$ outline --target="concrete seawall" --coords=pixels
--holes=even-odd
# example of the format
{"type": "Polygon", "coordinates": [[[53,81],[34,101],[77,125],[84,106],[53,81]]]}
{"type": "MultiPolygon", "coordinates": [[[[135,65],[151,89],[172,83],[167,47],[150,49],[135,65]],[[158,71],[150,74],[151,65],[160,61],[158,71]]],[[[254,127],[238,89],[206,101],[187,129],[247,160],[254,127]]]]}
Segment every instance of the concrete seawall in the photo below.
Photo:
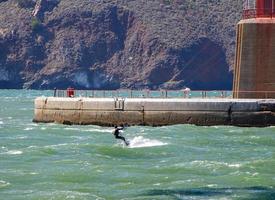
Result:
{"type": "Polygon", "coordinates": [[[35,99],[34,122],[43,122],[48,123],[52,122],[66,124],[81,124],[86,125],[90,124],[108,126],[125,124],[132,125],[146,125],[155,126],[179,124],[189,124],[204,125],[208,126],[213,125],[257,126],[260,127],[275,125],[275,100],[231,99],[176,99],[128,98],[124,99],[120,98],[69,98],[47,97],[40,97],[35,99]]]}

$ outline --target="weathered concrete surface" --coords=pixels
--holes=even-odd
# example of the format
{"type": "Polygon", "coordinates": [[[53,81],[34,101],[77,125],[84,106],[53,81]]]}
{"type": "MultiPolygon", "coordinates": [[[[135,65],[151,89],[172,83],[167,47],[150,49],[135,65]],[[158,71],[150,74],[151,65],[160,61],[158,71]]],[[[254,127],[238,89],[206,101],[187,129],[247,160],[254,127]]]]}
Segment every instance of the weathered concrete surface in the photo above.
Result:
{"type": "Polygon", "coordinates": [[[275,19],[269,18],[261,18],[259,19],[250,19],[242,20],[238,23],[237,32],[237,38],[236,55],[234,72],[234,76],[233,97],[236,98],[275,98],[275,36],[275,19]]]}
{"type": "Polygon", "coordinates": [[[271,125],[275,125],[275,99],[271,100],[243,99],[124,99],[102,98],[70,98],[40,97],[35,100],[34,122],[53,122],[67,124],[90,124],[110,126],[123,124],[134,125],[148,125],[155,126],[179,124],[214,125],[258,126],[262,127],[271,125]]]}

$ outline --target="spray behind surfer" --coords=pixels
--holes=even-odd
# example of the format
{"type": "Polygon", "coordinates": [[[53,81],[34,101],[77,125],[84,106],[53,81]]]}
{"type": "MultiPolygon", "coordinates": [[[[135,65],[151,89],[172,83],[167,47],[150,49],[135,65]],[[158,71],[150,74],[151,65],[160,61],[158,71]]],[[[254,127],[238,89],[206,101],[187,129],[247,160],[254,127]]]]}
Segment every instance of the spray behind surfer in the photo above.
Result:
{"type": "Polygon", "coordinates": [[[126,146],[130,145],[129,144],[129,141],[128,143],[124,137],[120,135],[120,131],[124,129],[124,127],[121,127],[115,126],[115,131],[114,129],[113,133],[116,139],[118,139],[123,140],[126,146]]]}

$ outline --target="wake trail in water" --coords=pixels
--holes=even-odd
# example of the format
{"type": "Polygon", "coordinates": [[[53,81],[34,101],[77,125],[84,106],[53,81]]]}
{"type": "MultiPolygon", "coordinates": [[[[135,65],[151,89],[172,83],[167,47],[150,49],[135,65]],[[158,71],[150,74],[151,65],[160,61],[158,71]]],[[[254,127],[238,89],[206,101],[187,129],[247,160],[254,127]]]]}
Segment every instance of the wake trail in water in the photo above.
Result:
{"type": "Polygon", "coordinates": [[[145,138],[144,138],[141,136],[137,136],[130,140],[130,143],[129,148],[139,148],[148,147],[163,146],[168,144],[157,140],[153,140],[145,138]]]}

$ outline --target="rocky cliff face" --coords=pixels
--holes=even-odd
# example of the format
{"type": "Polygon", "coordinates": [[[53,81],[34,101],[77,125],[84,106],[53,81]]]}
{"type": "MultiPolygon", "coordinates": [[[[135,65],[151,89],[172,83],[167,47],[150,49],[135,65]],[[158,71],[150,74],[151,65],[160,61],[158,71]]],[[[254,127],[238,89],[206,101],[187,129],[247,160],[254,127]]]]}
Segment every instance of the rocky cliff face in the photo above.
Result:
{"type": "Polygon", "coordinates": [[[97,0],[93,1],[87,0],[1,0],[0,5],[0,88],[34,88],[39,89],[64,88],[71,86],[81,89],[147,88],[154,89],[161,88],[178,89],[186,86],[195,89],[230,89],[232,84],[232,68],[234,59],[235,37],[235,25],[240,18],[241,8],[241,1],[208,1],[200,0],[190,1],[154,0],[150,1],[144,0],[97,0]]]}

